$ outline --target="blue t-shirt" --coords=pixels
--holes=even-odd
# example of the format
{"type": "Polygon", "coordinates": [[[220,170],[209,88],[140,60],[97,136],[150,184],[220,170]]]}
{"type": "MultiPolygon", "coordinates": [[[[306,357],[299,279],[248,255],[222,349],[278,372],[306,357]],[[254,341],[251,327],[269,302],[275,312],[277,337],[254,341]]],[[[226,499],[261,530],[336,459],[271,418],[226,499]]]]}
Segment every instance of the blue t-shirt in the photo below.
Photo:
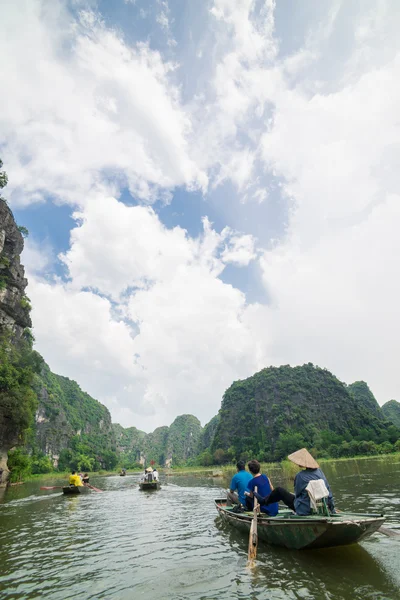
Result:
{"type": "MultiPolygon", "coordinates": [[[[270,485],[269,480],[267,476],[263,474],[252,478],[248,485],[248,491],[254,491],[254,488],[257,487],[257,492],[263,497],[267,496],[271,493],[272,489],[270,485]]],[[[278,501],[267,506],[263,505],[260,505],[261,512],[265,513],[271,516],[276,516],[278,513],[278,501]]]]}
{"type": "Polygon", "coordinates": [[[247,485],[252,478],[251,474],[245,470],[239,470],[233,477],[231,481],[230,488],[231,491],[236,491],[238,494],[239,500],[244,506],[246,502],[246,498],[243,492],[247,489],[247,485]]]}
{"type": "Polygon", "coordinates": [[[331,512],[334,512],[334,502],[331,490],[328,482],[324,474],[321,469],[317,468],[318,469],[308,469],[298,472],[294,481],[295,498],[294,503],[296,514],[301,515],[307,515],[311,514],[310,500],[306,488],[309,482],[313,480],[322,479],[324,482],[329,492],[329,496],[327,501],[328,507],[331,512]]]}

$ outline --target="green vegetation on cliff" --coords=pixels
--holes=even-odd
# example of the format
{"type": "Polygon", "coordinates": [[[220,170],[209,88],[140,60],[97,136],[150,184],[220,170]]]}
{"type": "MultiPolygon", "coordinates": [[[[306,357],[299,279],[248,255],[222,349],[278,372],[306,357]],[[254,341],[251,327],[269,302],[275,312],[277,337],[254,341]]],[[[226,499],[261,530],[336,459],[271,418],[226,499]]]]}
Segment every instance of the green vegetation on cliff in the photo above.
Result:
{"type": "Polygon", "coordinates": [[[383,417],[381,409],[379,405],[366,382],[362,381],[357,381],[347,386],[348,390],[355,400],[361,412],[365,411],[364,412],[365,414],[369,413],[369,416],[373,415],[380,421],[382,421],[383,417]]]}
{"type": "Polygon", "coordinates": [[[114,434],[111,423],[111,417],[107,408],[81,389],[76,382],[68,378],[52,373],[45,363],[40,373],[36,376],[34,384],[39,400],[39,406],[37,411],[32,444],[33,452],[39,451],[55,459],[60,469],[76,468],[80,470],[92,470],[100,468],[113,469],[117,463],[117,459],[114,434]]]}
{"type": "Polygon", "coordinates": [[[167,451],[166,453],[168,434],[169,428],[166,426],[156,428],[152,433],[147,434],[143,444],[143,455],[146,465],[149,465],[152,460],[158,465],[165,465],[167,457],[167,451]]]}
{"type": "MultiPolygon", "coordinates": [[[[11,471],[11,481],[15,481],[31,474],[48,473],[57,468],[62,471],[73,469],[91,471],[101,469],[114,469],[118,461],[110,414],[107,408],[81,390],[77,383],[67,378],[52,373],[39,354],[35,353],[41,367],[39,372],[31,375],[30,386],[24,389],[28,397],[36,400],[30,407],[30,416],[27,422],[30,428],[26,430],[25,444],[12,450],[9,454],[8,465],[11,471]],[[32,416],[32,409],[36,410],[36,417],[32,416]]],[[[21,406],[19,400],[16,406],[21,406]]]]}
{"type": "Polygon", "coordinates": [[[400,403],[395,400],[390,400],[382,406],[382,411],[385,417],[390,421],[397,427],[400,428],[400,403]]]}
{"type": "MultiPolygon", "coordinates": [[[[345,453],[355,450],[347,446],[353,442],[366,442],[365,453],[382,444],[393,444],[400,436],[397,428],[391,429],[381,413],[371,409],[367,404],[376,402],[373,397],[366,398],[367,391],[361,382],[348,388],[327,370],[316,367],[310,363],[299,367],[282,366],[266,368],[248,379],[236,382],[225,392],[220,412],[220,420],[211,448],[212,452],[221,451],[239,458],[255,456],[262,460],[280,459],[303,445],[315,449],[319,455],[341,455],[341,449],[345,453]]],[[[362,453],[358,447],[356,453],[362,453]]]]}
{"type": "MultiPolygon", "coordinates": [[[[20,262],[20,255],[24,246],[24,242],[13,215],[5,200],[0,197],[0,468],[7,470],[7,453],[10,448],[23,442],[32,421],[37,402],[36,395],[31,386],[35,373],[40,370],[42,359],[32,348],[33,337],[31,333],[30,304],[25,292],[27,281],[24,276],[24,269],[20,262]]],[[[7,176],[4,171],[0,171],[0,190],[7,184],[7,176]]],[[[3,165],[0,159],[0,169],[3,165]]]]}
{"type": "Polygon", "coordinates": [[[35,374],[40,370],[42,359],[38,353],[32,350],[29,340],[21,339],[12,341],[11,336],[7,333],[3,333],[0,338],[0,448],[8,447],[22,441],[27,430],[32,425],[33,415],[37,405],[37,398],[32,386],[35,374]]]}
{"type": "Polygon", "coordinates": [[[202,428],[199,420],[193,415],[186,414],[177,417],[169,428],[166,449],[167,459],[172,461],[172,464],[178,466],[183,464],[190,459],[192,459],[197,455],[199,442],[201,436],[202,428]]]}
{"type": "Polygon", "coordinates": [[[124,428],[118,424],[114,424],[112,425],[116,442],[116,447],[119,454],[119,462],[120,466],[127,469],[132,468],[136,468],[139,466],[142,452],[144,447],[144,441],[147,434],[144,432],[134,427],[124,428]]]}

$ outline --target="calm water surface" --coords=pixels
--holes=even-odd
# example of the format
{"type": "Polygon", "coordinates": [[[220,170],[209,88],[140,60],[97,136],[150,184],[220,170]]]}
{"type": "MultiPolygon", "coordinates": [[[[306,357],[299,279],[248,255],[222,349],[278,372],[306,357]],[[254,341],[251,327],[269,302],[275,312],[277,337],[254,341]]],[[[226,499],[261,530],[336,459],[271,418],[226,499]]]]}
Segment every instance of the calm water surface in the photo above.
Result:
{"type": "MultiPolygon", "coordinates": [[[[361,544],[343,548],[308,551],[291,551],[259,544],[257,565],[253,571],[246,570],[247,537],[220,523],[212,501],[229,482],[191,477],[170,477],[160,492],[148,493],[138,491],[138,476],[95,478],[90,482],[106,491],[78,497],[63,497],[58,490],[46,492],[39,491],[39,482],[9,489],[0,500],[0,599],[100,599],[125,600],[143,598],[148,600],[313,599],[345,600],[372,599],[400,600],[400,539],[377,534],[361,544]]],[[[390,462],[383,460],[365,460],[341,462],[325,466],[324,470],[331,484],[338,507],[342,510],[384,512],[390,521],[384,525],[400,531],[400,463],[398,459],[390,462]]],[[[277,471],[270,473],[275,484],[292,485],[277,471]]]]}

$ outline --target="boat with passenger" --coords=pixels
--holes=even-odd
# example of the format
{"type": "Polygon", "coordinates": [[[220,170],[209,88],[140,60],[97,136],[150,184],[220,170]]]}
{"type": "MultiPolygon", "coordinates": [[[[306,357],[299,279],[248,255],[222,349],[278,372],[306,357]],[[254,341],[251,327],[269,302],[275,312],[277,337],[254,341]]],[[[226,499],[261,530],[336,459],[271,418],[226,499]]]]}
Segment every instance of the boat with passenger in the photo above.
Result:
{"type": "MultiPolygon", "coordinates": [[[[313,514],[301,517],[290,510],[282,510],[275,516],[270,516],[264,513],[258,514],[257,521],[258,538],[268,544],[282,546],[291,549],[301,549],[322,548],[352,544],[363,540],[378,530],[386,520],[382,514],[363,514],[344,512],[326,515],[322,514],[313,514]]],[[[253,518],[253,512],[235,512],[234,506],[227,506],[227,499],[215,499],[215,506],[220,516],[225,522],[248,535],[253,518]]]]}
{"type": "Polygon", "coordinates": [[[143,477],[139,483],[139,489],[145,491],[159,490],[161,487],[157,470],[151,467],[146,468],[143,477]]]}
{"type": "Polygon", "coordinates": [[[70,486],[65,486],[62,488],[64,496],[65,495],[69,495],[86,494],[91,492],[91,488],[89,486],[85,485],[80,486],[72,485],[68,485],[70,486]]]}
{"type": "Polygon", "coordinates": [[[144,491],[155,490],[160,490],[161,486],[159,481],[150,481],[152,482],[146,481],[142,481],[140,482],[139,483],[139,489],[144,491]]]}

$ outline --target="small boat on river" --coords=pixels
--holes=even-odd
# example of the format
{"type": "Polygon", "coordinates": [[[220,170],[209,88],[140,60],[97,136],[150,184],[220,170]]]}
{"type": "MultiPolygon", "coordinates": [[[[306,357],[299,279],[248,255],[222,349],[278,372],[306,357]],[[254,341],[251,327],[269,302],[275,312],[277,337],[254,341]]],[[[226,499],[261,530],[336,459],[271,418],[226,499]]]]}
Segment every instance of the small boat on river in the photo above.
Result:
{"type": "Polygon", "coordinates": [[[63,489],[63,494],[66,495],[73,495],[90,493],[91,489],[90,487],[83,485],[85,486],[78,486],[72,485],[70,486],[65,486],[61,489],[63,489]]]}
{"type": "MultiPolygon", "coordinates": [[[[385,516],[377,514],[362,514],[341,512],[327,516],[319,514],[307,516],[299,516],[288,510],[281,510],[274,518],[263,513],[259,513],[257,521],[258,538],[266,543],[285,547],[291,549],[302,549],[321,548],[351,544],[359,542],[378,530],[385,521],[385,516]]],[[[233,506],[226,506],[226,499],[215,499],[215,506],[222,519],[237,529],[249,534],[253,513],[249,512],[237,513],[233,511],[233,506]]]]}
{"type": "Polygon", "coordinates": [[[140,482],[139,483],[139,489],[145,491],[158,490],[162,489],[159,481],[142,481],[140,482]]]}

